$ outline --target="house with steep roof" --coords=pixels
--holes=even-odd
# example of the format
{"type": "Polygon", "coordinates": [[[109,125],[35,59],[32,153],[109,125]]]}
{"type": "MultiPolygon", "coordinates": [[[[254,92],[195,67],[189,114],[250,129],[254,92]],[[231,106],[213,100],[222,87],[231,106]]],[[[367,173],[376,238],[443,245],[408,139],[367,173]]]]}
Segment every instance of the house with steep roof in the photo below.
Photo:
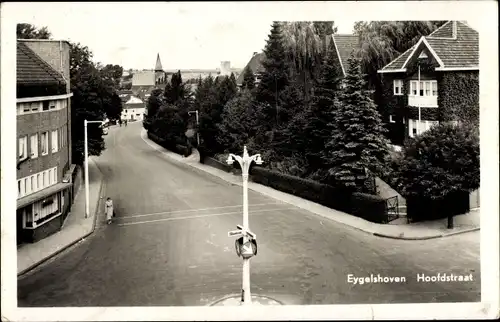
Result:
{"type": "Polygon", "coordinates": [[[421,37],[419,41],[405,52],[378,71],[383,77],[386,101],[386,113],[385,117],[389,124],[390,138],[395,144],[402,144],[406,137],[414,137],[442,122],[471,122],[478,125],[479,119],[479,33],[462,21],[448,21],[429,35],[421,37]]]}
{"type": "Polygon", "coordinates": [[[243,83],[245,70],[248,68],[250,68],[255,78],[255,84],[259,84],[261,77],[261,75],[265,70],[262,64],[262,62],[265,58],[265,54],[263,53],[254,52],[250,60],[247,64],[243,70],[238,76],[236,81],[238,87],[241,87],[243,83]]]}
{"type": "Polygon", "coordinates": [[[341,75],[345,78],[348,68],[348,60],[351,55],[355,54],[360,47],[360,41],[359,36],[348,34],[334,34],[327,38],[326,46],[332,46],[328,49],[333,50],[335,59],[341,75]]]}
{"type": "Polygon", "coordinates": [[[17,146],[17,243],[35,242],[60,230],[69,210],[79,184],[74,182],[76,166],[72,164],[71,149],[71,111],[69,73],[69,43],[64,41],[46,40],[18,40],[17,45],[16,65],[17,100],[16,104],[17,146]]]}

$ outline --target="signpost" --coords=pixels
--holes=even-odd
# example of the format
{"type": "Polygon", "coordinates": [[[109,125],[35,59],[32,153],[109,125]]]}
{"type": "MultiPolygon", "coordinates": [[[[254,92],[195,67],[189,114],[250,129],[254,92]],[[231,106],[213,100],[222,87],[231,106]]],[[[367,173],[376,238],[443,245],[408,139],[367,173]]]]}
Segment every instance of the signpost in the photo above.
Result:
{"type": "Polygon", "coordinates": [[[250,258],[257,254],[257,248],[256,235],[249,230],[248,213],[248,182],[249,168],[251,163],[262,164],[262,160],[260,154],[249,156],[245,145],[242,158],[233,154],[229,154],[227,161],[229,165],[233,164],[235,159],[239,163],[242,170],[243,184],[243,225],[237,225],[238,230],[228,232],[228,236],[241,236],[235,242],[236,253],[238,256],[243,258],[243,270],[242,293],[242,304],[247,305],[251,305],[250,278],[250,258]]]}

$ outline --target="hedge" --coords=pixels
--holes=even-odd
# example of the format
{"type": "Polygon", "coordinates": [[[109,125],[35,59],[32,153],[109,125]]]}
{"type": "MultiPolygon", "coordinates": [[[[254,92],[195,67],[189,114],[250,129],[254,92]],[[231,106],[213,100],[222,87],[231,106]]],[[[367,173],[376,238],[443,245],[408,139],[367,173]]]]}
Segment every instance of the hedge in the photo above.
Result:
{"type": "Polygon", "coordinates": [[[470,205],[469,192],[456,192],[448,195],[441,199],[434,199],[416,196],[412,196],[406,197],[407,215],[411,222],[416,222],[440,219],[443,219],[448,217],[466,213],[470,211],[470,205]]]}
{"type": "Polygon", "coordinates": [[[323,205],[337,210],[342,211],[375,223],[386,223],[388,218],[387,213],[386,201],[378,196],[361,193],[353,193],[347,189],[329,186],[310,180],[283,174],[256,166],[251,171],[251,180],[276,189],[323,205]]]}
{"type": "MultiPolygon", "coordinates": [[[[226,172],[232,172],[233,168],[233,167],[227,164],[225,164],[211,157],[209,157],[205,156],[203,162],[201,162],[205,164],[213,167],[226,172]]],[[[200,153],[200,160],[202,159],[200,153]]]]}
{"type": "Polygon", "coordinates": [[[186,157],[190,156],[192,152],[192,148],[187,146],[181,145],[171,142],[169,142],[165,140],[160,138],[156,135],[148,131],[147,134],[148,138],[168,150],[175,153],[182,155],[186,157]]]}

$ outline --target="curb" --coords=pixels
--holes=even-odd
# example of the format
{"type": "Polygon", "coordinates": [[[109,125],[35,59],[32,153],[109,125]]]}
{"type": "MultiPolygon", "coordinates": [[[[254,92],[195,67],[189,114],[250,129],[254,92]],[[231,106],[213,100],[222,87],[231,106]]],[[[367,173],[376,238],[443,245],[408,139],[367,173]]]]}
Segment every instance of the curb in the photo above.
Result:
{"type": "Polygon", "coordinates": [[[466,230],[448,233],[445,233],[437,235],[418,237],[404,237],[388,235],[374,232],[373,235],[379,237],[391,239],[408,240],[425,240],[441,238],[462,234],[470,232],[479,231],[481,227],[475,227],[477,228],[466,229],[466,230]]]}
{"type": "MultiPolygon", "coordinates": [[[[51,259],[62,253],[64,251],[78,243],[94,233],[96,225],[97,215],[99,207],[98,207],[100,200],[101,195],[104,182],[103,177],[100,184],[97,202],[92,229],[90,232],[82,236],[70,243],[64,246],[63,247],[47,257],[18,273],[17,276],[18,278],[27,273],[51,259]]],[[[102,176],[102,173],[96,163],[96,167],[102,176]]]]}
{"type": "MultiPolygon", "coordinates": [[[[402,240],[410,240],[414,241],[419,240],[425,240],[441,238],[475,231],[480,230],[480,227],[473,228],[461,231],[428,236],[416,237],[409,237],[388,235],[371,231],[336,220],[328,216],[314,212],[291,203],[287,201],[281,200],[281,201],[294,206],[311,212],[316,215],[346,226],[371,235],[382,238],[402,240]]],[[[229,181],[217,175],[204,170],[194,165],[177,160],[171,157],[167,154],[149,144],[146,139],[159,146],[158,144],[148,138],[146,134],[143,138],[142,133],[140,134],[143,141],[168,158],[184,168],[191,169],[195,172],[201,173],[205,175],[209,175],[232,185],[242,186],[242,184],[229,181]]],[[[277,198],[263,192],[248,187],[250,190],[272,198],[277,198]]],[[[255,184],[261,185],[267,188],[274,189],[259,183],[253,182],[255,184]]],[[[306,200],[309,202],[313,203],[312,201],[306,200]]],[[[216,170],[223,171],[215,168],[216,170]]]]}
{"type": "MultiPolygon", "coordinates": [[[[234,298],[241,298],[241,294],[237,294],[235,293],[223,297],[206,305],[207,306],[214,306],[217,304],[229,299],[234,298]]],[[[284,305],[284,303],[280,301],[275,299],[268,296],[256,294],[252,294],[251,297],[253,297],[264,298],[275,302],[279,304],[280,305],[284,305]]]]}

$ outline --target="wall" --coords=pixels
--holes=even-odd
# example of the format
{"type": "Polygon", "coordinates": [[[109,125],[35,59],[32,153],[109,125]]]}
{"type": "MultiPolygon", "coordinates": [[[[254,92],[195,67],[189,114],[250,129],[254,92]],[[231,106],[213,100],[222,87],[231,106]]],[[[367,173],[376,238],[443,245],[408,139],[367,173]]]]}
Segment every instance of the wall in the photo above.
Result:
{"type": "MultiPolygon", "coordinates": [[[[17,116],[17,132],[16,145],[18,150],[18,140],[20,136],[28,135],[28,154],[30,150],[30,134],[38,133],[39,146],[38,147],[38,157],[27,161],[20,165],[20,170],[17,171],[17,179],[54,167],[58,166],[58,182],[63,178],[64,172],[69,165],[69,156],[68,152],[70,143],[70,137],[67,137],[68,140],[66,146],[60,147],[57,152],[52,153],[51,140],[51,134],[49,134],[49,139],[48,154],[44,156],[41,155],[41,146],[40,144],[41,132],[55,130],[61,127],[67,123],[67,108],[61,110],[49,111],[20,115],[17,116]]],[[[61,138],[59,133],[59,141],[61,138]]]]}
{"type": "Polygon", "coordinates": [[[438,95],[438,103],[440,107],[440,116],[443,121],[460,121],[474,123],[477,127],[479,124],[479,71],[460,71],[458,72],[443,72],[439,74],[438,95]]]}

